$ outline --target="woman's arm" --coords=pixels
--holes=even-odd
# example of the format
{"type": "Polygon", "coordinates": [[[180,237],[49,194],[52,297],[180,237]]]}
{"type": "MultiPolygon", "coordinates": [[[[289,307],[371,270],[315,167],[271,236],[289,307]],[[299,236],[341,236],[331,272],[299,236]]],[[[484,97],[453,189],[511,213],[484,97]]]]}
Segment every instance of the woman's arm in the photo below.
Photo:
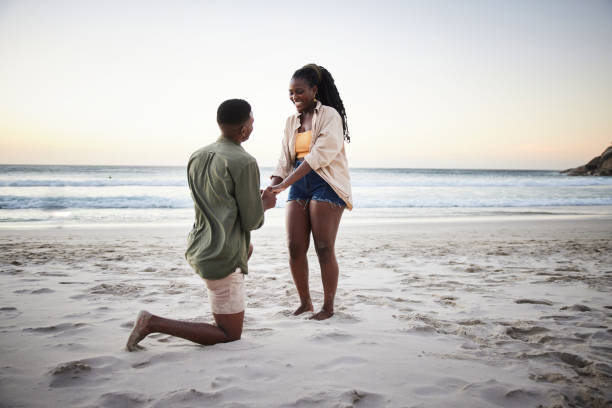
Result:
{"type": "Polygon", "coordinates": [[[283,178],[279,176],[272,176],[271,179],[270,186],[273,186],[278,184],[282,182],[283,180],[283,178]]]}
{"type": "Polygon", "coordinates": [[[275,195],[278,193],[274,191],[270,188],[279,184],[283,181],[283,178],[279,176],[272,176],[270,177],[271,179],[270,184],[266,189],[265,191],[272,193],[275,195]]]}

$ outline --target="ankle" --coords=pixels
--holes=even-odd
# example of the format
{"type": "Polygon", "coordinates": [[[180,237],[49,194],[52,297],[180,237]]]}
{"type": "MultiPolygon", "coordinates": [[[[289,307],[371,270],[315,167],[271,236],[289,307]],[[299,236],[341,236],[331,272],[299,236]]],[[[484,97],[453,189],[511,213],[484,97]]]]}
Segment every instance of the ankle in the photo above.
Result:
{"type": "Polygon", "coordinates": [[[159,317],[154,315],[150,315],[149,319],[147,320],[145,325],[142,329],[148,334],[159,332],[159,326],[158,324],[160,319],[159,317]]]}
{"type": "Polygon", "coordinates": [[[321,311],[328,312],[333,314],[334,312],[334,306],[333,302],[324,302],[323,307],[322,305],[321,311]]]}
{"type": "Polygon", "coordinates": [[[312,307],[312,301],[309,297],[309,299],[303,300],[300,301],[301,306],[308,307],[312,307]]]}

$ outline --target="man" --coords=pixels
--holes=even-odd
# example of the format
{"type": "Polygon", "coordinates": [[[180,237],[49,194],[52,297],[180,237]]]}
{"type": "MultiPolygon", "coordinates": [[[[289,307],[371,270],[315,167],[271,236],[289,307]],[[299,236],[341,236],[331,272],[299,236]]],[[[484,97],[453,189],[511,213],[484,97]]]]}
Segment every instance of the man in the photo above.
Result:
{"type": "Polygon", "coordinates": [[[163,333],[183,338],[202,345],[207,345],[238,340],[241,336],[245,310],[244,274],[248,273],[247,261],[251,254],[250,231],[260,228],[264,220],[264,211],[275,206],[276,198],[274,194],[260,191],[260,173],[255,159],[242,148],[241,143],[248,139],[253,129],[254,120],[250,105],[245,100],[233,99],[222,103],[217,110],[217,121],[222,133],[216,142],[200,149],[191,156],[187,167],[189,185],[195,208],[195,222],[188,238],[188,247],[185,255],[189,263],[204,280],[207,286],[209,299],[216,325],[167,319],[144,311],[140,312],[126,345],[127,349],[131,351],[140,348],[136,345],[150,333],[163,333]]]}

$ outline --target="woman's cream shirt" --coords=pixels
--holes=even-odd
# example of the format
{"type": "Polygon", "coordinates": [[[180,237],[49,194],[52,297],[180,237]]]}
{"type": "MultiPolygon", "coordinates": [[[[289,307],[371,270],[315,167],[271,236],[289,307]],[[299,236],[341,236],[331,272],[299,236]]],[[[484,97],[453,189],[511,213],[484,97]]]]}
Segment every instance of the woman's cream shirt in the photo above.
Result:
{"type": "MultiPolygon", "coordinates": [[[[310,148],[310,153],[303,158],[317,174],[322,177],[346,204],[348,209],[352,210],[353,204],[349,170],[345,147],[342,120],[338,112],[333,108],[317,102],[312,121],[312,138],[310,148]]],[[[291,173],[296,156],[295,147],[296,131],[301,126],[300,119],[301,114],[297,113],[287,118],[282,145],[281,154],[277,166],[272,175],[285,179],[291,173]]]]}

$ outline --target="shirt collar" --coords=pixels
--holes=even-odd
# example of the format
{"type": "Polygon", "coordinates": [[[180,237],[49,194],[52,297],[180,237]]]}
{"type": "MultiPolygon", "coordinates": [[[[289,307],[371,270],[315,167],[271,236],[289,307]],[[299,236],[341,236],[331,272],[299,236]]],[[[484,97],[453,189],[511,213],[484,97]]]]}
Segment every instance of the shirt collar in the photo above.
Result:
{"type": "Polygon", "coordinates": [[[234,144],[238,146],[241,146],[240,143],[239,143],[235,141],[225,137],[226,136],[221,135],[217,140],[219,142],[225,142],[234,144]]]}

